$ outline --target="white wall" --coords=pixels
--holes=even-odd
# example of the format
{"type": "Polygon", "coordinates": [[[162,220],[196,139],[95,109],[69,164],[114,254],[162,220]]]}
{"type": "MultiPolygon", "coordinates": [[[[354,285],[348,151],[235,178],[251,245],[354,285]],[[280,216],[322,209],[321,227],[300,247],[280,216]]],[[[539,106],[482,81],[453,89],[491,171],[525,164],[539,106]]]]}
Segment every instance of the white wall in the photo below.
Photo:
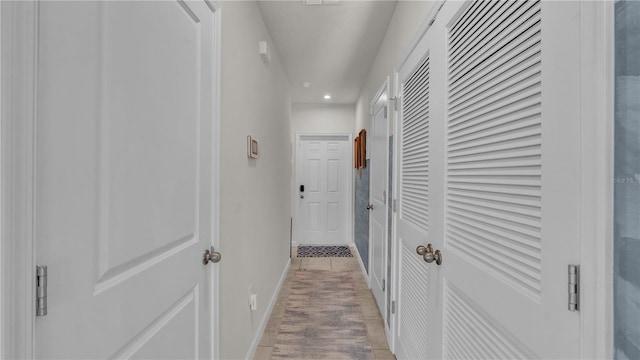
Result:
{"type": "Polygon", "coordinates": [[[393,82],[394,70],[407,53],[409,45],[413,42],[433,5],[434,1],[399,1],[375,61],[361,90],[356,106],[356,117],[355,130],[357,131],[362,128],[369,130],[370,115],[369,108],[372,99],[389,76],[391,93],[393,95],[393,82]]]}
{"type": "Polygon", "coordinates": [[[220,250],[222,254],[220,265],[220,358],[235,359],[245,358],[266,314],[267,306],[289,261],[290,195],[290,165],[289,161],[290,103],[289,82],[266,28],[256,2],[222,1],[221,157],[220,250]],[[256,136],[260,143],[260,160],[249,159],[246,154],[246,135],[256,136]],[[269,64],[263,63],[258,53],[258,42],[265,39],[272,47],[272,58],[269,64]],[[248,305],[250,285],[258,296],[258,311],[250,311],[248,305]]]}
{"type": "Polygon", "coordinates": [[[291,112],[291,138],[295,143],[295,133],[352,133],[354,128],[355,120],[355,105],[331,104],[293,104],[291,112]]]}

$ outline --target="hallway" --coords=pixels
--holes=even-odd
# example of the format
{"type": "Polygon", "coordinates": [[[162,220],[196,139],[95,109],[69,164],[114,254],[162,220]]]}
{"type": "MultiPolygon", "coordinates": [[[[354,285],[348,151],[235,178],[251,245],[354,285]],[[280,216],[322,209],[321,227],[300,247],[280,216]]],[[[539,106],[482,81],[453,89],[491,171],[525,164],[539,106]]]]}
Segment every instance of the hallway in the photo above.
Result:
{"type": "Polygon", "coordinates": [[[640,1],[444,0],[301,0],[53,1],[0,1],[0,359],[582,359],[640,359],[640,106],[640,1]],[[342,246],[346,257],[299,257],[306,246],[342,246]]]}
{"type": "Polygon", "coordinates": [[[394,360],[395,356],[390,352],[385,334],[383,321],[372,294],[363,275],[355,253],[351,248],[353,257],[296,258],[296,247],[293,247],[290,268],[253,359],[255,360],[311,358],[309,359],[361,359],[394,360]],[[300,314],[304,321],[297,321],[296,314],[300,314]]]}

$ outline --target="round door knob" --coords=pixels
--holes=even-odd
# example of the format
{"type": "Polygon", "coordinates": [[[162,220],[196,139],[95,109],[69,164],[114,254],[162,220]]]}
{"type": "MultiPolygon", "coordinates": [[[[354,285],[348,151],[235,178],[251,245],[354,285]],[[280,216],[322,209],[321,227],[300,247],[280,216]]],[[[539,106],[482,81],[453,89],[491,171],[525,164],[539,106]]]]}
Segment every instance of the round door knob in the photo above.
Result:
{"type": "Polygon", "coordinates": [[[442,265],[442,255],[440,250],[436,250],[435,252],[428,252],[424,254],[423,258],[425,262],[430,263],[434,262],[434,260],[437,265],[442,265]]]}
{"type": "Polygon", "coordinates": [[[216,263],[220,262],[221,260],[221,254],[218,252],[213,251],[213,247],[211,250],[205,250],[202,261],[203,265],[207,265],[209,262],[216,263]]]}
{"type": "Polygon", "coordinates": [[[304,199],[304,195],[302,193],[300,196],[301,199],[304,199]]]}
{"type": "Polygon", "coordinates": [[[428,252],[423,255],[424,262],[431,263],[435,260],[435,256],[433,252],[428,252]]]}
{"type": "Polygon", "coordinates": [[[437,265],[441,265],[443,260],[442,257],[441,251],[440,250],[436,250],[434,254],[435,261],[437,265]]]}
{"type": "Polygon", "coordinates": [[[429,244],[426,246],[419,245],[416,249],[416,253],[421,256],[423,256],[428,253],[432,253],[433,252],[433,248],[432,244],[429,244]]]}

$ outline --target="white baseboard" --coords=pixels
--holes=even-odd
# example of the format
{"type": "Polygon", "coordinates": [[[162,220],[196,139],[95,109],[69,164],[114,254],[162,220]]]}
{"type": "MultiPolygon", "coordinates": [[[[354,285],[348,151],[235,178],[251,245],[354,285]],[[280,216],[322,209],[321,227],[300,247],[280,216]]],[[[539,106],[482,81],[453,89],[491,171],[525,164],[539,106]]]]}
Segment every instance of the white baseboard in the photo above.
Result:
{"type": "Polygon", "coordinates": [[[370,281],[370,277],[365,267],[360,254],[356,245],[354,244],[353,248],[354,248],[359,264],[360,264],[363,275],[365,278],[369,287],[371,286],[370,281]]]}
{"type": "Polygon", "coordinates": [[[247,360],[252,360],[254,356],[260,341],[270,317],[273,309],[276,303],[283,284],[286,279],[291,263],[291,259],[288,259],[285,267],[280,279],[272,296],[269,303],[268,308],[263,319],[262,320],[245,358],[247,360]]]}

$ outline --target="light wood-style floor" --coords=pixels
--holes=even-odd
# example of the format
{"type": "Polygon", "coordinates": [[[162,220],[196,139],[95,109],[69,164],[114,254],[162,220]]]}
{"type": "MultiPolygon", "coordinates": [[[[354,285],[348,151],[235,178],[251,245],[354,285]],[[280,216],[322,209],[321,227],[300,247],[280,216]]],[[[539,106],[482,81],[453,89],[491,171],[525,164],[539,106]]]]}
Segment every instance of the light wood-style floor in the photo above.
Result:
{"type": "MultiPolygon", "coordinates": [[[[351,258],[297,258],[295,246],[292,252],[291,267],[282,288],[254,357],[255,360],[266,360],[271,359],[279,336],[281,341],[283,336],[286,336],[283,324],[283,319],[286,310],[292,283],[296,279],[295,275],[297,271],[322,270],[335,272],[336,276],[344,276],[345,272],[350,273],[348,279],[352,281],[356,296],[350,298],[356,303],[353,308],[359,308],[359,314],[356,310],[355,317],[366,325],[366,336],[371,349],[371,354],[374,359],[387,360],[395,360],[395,356],[390,352],[385,333],[383,320],[377,306],[371,290],[369,290],[358,260],[355,256],[351,258]]],[[[325,358],[351,358],[349,354],[342,354],[340,356],[328,355],[325,358]]],[[[313,339],[298,339],[302,342],[311,341],[313,339]]]]}

